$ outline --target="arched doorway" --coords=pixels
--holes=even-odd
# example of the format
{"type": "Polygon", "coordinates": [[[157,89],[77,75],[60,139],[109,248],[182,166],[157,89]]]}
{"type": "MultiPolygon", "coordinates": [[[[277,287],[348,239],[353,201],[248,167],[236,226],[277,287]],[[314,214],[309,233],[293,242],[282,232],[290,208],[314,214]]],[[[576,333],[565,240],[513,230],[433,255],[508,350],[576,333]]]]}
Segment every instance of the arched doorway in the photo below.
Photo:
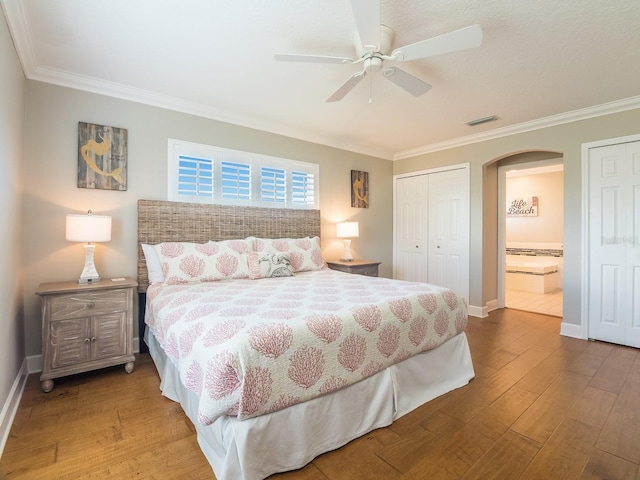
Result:
{"type": "Polygon", "coordinates": [[[495,231],[496,299],[495,307],[500,308],[506,307],[558,316],[562,316],[562,306],[563,250],[562,246],[563,222],[563,184],[562,173],[563,159],[561,153],[545,151],[529,151],[506,155],[485,166],[484,173],[485,200],[491,199],[494,208],[486,208],[487,217],[492,210],[495,216],[493,222],[485,217],[484,224],[487,229],[495,231]],[[531,214],[531,209],[515,211],[516,215],[507,216],[507,203],[514,202],[518,206],[535,201],[535,214],[531,214]]]}

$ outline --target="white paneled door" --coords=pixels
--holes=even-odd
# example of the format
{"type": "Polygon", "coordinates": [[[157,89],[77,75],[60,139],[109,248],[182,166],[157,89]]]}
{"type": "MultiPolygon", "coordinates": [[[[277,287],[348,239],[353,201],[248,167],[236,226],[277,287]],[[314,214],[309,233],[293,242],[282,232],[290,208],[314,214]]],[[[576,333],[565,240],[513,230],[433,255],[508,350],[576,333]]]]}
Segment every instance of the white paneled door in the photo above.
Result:
{"type": "Polygon", "coordinates": [[[588,249],[588,325],[590,338],[636,347],[640,347],[640,142],[631,142],[593,148],[589,149],[588,249]]]}
{"type": "Polygon", "coordinates": [[[468,299],[469,279],[469,189],[468,173],[463,170],[450,170],[429,175],[429,219],[428,282],[432,284],[448,287],[468,299]]]}
{"type": "Polygon", "coordinates": [[[395,206],[396,239],[395,246],[396,251],[395,262],[395,278],[405,280],[427,282],[428,278],[427,263],[427,244],[429,199],[428,176],[423,175],[397,179],[396,185],[395,206]]]}
{"type": "Polygon", "coordinates": [[[395,186],[395,252],[394,277],[398,279],[425,282],[450,288],[468,300],[469,293],[469,168],[457,168],[449,170],[397,178],[395,186]]]}

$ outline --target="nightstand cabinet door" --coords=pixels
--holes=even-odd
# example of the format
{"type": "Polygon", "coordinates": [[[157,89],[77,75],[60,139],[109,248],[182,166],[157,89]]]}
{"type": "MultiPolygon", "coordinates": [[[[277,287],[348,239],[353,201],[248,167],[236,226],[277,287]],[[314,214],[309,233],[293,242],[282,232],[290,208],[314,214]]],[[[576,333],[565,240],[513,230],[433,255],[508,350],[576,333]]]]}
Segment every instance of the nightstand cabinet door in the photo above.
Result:
{"type": "Polygon", "coordinates": [[[92,318],[92,343],[92,360],[98,360],[127,354],[126,317],[125,312],[116,313],[92,318]]]}
{"type": "Polygon", "coordinates": [[[90,342],[88,341],[90,337],[90,319],[61,320],[50,322],[50,337],[51,361],[50,369],[53,370],[64,367],[84,363],[90,360],[90,342]]]}

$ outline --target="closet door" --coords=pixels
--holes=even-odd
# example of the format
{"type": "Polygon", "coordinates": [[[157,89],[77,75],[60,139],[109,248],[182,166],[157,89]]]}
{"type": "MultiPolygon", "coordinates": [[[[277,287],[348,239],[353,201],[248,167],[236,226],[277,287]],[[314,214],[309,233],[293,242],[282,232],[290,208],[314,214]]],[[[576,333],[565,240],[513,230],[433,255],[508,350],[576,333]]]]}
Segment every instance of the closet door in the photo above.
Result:
{"type": "Polygon", "coordinates": [[[593,148],[589,152],[589,276],[588,325],[590,338],[621,344],[640,347],[640,141],[593,148]]]}
{"type": "Polygon", "coordinates": [[[428,283],[448,287],[468,299],[469,295],[469,180],[467,172],[463,169],[458,169],[429,174],[429,214],[428,283]]]}
{"type": "Polygon", "coordinates": [[[424,282],[428,282],[427,237],[428,232],[429,184],[428,175],[417,175],[419,176],[399,178],[396,182],[395,217],[396,242],[396,252],[394,270],[394,277],[402,280],[424,282]]]}
{"type": "Polygon", "coordinates": [[[429,283],[449,287],[465,298],[469,297],[469,168],[458,168],[452,170],[424,173],[410,177],[397,178],[395,185],[394,221],[395,225],[395,251],[394,278],[429,283]]]}

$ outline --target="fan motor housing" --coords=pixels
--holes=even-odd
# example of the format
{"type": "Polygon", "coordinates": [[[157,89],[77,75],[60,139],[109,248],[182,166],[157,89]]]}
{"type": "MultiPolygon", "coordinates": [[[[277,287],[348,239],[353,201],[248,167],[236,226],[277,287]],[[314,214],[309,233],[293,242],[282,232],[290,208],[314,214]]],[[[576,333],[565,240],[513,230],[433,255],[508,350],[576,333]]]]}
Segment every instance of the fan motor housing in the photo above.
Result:
{"type": "Polygon", "coordinates": [[[391,52],[391,47],[395,38],[395,34],[392,28],[385,25],[380,25],[380,37],[379,48],[375,52],[365,49],[362,45],[358,34],[355,35],[355,48],[359,58],[362,58],[373,53],[379,53],[383,55],[387,55],[391,52]]]}

